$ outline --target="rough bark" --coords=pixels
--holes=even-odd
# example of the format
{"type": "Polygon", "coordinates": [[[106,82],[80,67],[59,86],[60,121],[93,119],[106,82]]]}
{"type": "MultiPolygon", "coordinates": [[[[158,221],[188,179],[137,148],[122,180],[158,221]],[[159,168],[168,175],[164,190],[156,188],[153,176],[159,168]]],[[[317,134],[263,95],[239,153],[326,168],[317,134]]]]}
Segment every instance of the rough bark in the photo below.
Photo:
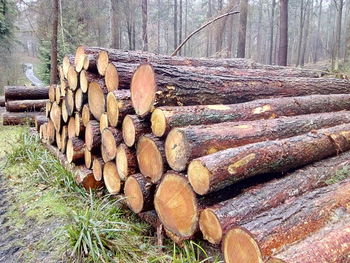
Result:
{"type": "Polygon", "coordinates": [[[165,151],[168,164],[174,171],[184,171],[190,161],[196,158],[227,149],[263,141],[281,139],[303,134],[318,129],[330,127],[346,123],[350,123],[350,112],[340,112],[313,114],[265,120],[234,122],[227,122],[215,124],[199,126],[192,126],[181,128],[175,128],[169,134],[165,142],[165,151]]]}
{"type": "Polygon", "coordinates": [[[103,186],[103,182],[96,181],[93,175],[93,174],[92,170],[88,169],[82,165],[81,166],[77,166],[77,169],[79,169],[75,180],[76,180],[77,183],[83,186],[86,190],[93,189],[97,189],[103,186]]]}
{"type": "Polygon", "coordinates": [[[138,172],[138,167],[135,149],[129,148],[124,144],[122,143],[117,147],[116,158],[116,164],[119,176],[120,176],[121,180],[125,181],[129,176],[138,172]]]}
{"type": "Polygon", "coordinates": [[[148,12],[147,8],[148,4],[148,0],[142,0],[142,35],[143,47],[143,51],[148,51],[148,39],[147,28],[148,12]]]}
{"type": "Polygon", "coordinates": [[[34,126],[35,122],[35,117],[39,115],[43,115],[42,113],[34,112],[29,112],[17,113],[19,112],[14,113],[4,112],[2,116],[3,121],[3,125],[27,125],[34,126]]]}
{"type": "Polygon", "coordinates": [[[342,171],[346,171],[350,164],[350,153],[346,152],[338,156],[330,158],[302,168],[286,175],[282,178],[267,182],[247,190],[235,197],[206,208],[200,213],[199,226],[205,239],[214,244],[219,244],[228,230],[242,222],[247,221],[261,213],[282,205],[287,199],[295,198],[313,190],[333,183],[337,176],[342,171]]]}
{"type": "Polygon", "coordinates": [[[84,157],[85,144],[83,140],[82,140],[77,137],[73,137],[68,140],[67,145],[66,153],[68,162],[76,162],[82,160],[84,157]]]}
{"type": "Polygon", "coordinates": [[[288,0],[280,0],[280,34],[279,39],[278,60],[278,65],[285,66],[287,66],[287,62],[288,42],[288,0]]]}
{"type": "Polygon", "coordinates": [[[89,151],[92,151],[92,149],[97,148],[101,145],[101,134],[99,124],[96,120],[92,120],[88,122],[88,123],[85,130],[85,140],[86,146],[89,151]]]}
{"type": "Polygon", "coordinates": [[[51,40],[50,65],[50,84],[56,84],[57,82],[57,75],[58,69],[57,71],[58,63],[58,58],[57,60],[58,54],[58,40],[57,36],[58,28],[59,5],[59,0],[52,0],[53,5],[52,10],[52,19],[53,19],[52,23],[51,40]]]}
{"type": "Polygon", "coordinates": [[[195,159],[190,164],[188,170],[189,179],[194,189],[197,193],[202,195],[222,188],[245,178],[268,173],[283,172],[329,157],[350,149],[350,124],[345,124],[330,128],[313,131],[307,134],[302,135],[280,140],[262,142],[229,149],[195,159]]]}
{"type": "Polygon", "coordinates": [[[21,100],[40,99],[49,99],[49,87],[37,87],[17,86],[5,86],[4,89],[5,101],[14,100],[21,100]]]}
{"type": "Polygon", "coordinates": [[[126,115],[123,121],[122,128],[123,139],[125,144],[129,147],[132,147],[139,139],[141,135],[145,134],[150,132],[151,130],[149,123],[149,122],[146,121],[141,119],[136,115],[126,115]]]}
{"type": "Polygon", "coordinates": [[[19,112],[38,111],[42,111],[46,106],[46,104],[47,100],[45,99],[43,100],[19,100],[7,101],[6,104],[6,110],[9,112],[19,112]]]}
{"type": "Polygon", "coordinates": [[[243,58],[245,57],[246,39],[247,24],[248,8],[248,0],[241,0],[240,3],[240,24],[238,36],[237,53],[237,57],[239,58],[243,58]]]}
{"type": "Polygon", "coordinates": [[[325,78],[320,79],[314,78],[293,78],[238,76],[218,75],[212,74],[205,69],[202,73],[199,68],[196,71],[186,70],[186,67],[158,66],[153,68],[150,64],[143,64],[135,71],[131,85],[131,97],[136,113],[141,116],[145,116],[153,109],[154,105],[160,106],[164,105],[171,106],[178,105],[219,104],[228,104],[245,102],[257,99],[276,97],[299,96],[318,94],[331,94],[348,93],[350,89],[350,82],[344,80],[325,78]]]}
{"type": "Polygon", "coordinates": [[[132,104],[130,98],[130,91],[128,90],[115,90],[113,91],[108,93],[106,101],[107,101],[107,113],[109,124],[110,126],[115,127],[120,125],[127,114],[131,114],[134,112],[132,104]]]}

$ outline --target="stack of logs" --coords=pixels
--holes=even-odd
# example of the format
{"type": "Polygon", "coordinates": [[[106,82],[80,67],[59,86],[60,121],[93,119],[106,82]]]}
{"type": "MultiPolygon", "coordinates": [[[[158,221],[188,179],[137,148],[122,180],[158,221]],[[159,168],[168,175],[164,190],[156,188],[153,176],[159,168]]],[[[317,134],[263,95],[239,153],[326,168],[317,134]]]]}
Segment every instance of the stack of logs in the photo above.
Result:
{"type": "Polygon", "coordinates": [[[74,56],[66,56],[59,70],[60,82],[55,89],[46,108],[47,120],[38,128],[43,141],[56,146],[66,157],[69,163],[79,164],[82,168],[75,180],[87,188],[105,187],[111,195],[124,194],[131,210],[178,243],[188,239],[201,237],[215,245],[220,245],[226,262],[327,262],[330,257],[334,263],[350,251],[350,213],[350,181],[347,177],[350,145],[350,81],[321,77],[323,72],[263,65],[248,60],[234,59],[201,59],[165,56],[141,52],[79,46],[74,56]]]}
{"type": "Polygon", "coordinates": [[[54,89],[53,85],[51,88],[47,87],[23,86],[4,86],[4,96],[3,104],[0,98],[0,106],[5,106],[6,112],[2,115],[3,119],[3,125],[23,125],[27,124],[32,125],[36,124],[34,119],[44,120],[44,111],[48,103],[49,95],[49,91],[54,89]]]}

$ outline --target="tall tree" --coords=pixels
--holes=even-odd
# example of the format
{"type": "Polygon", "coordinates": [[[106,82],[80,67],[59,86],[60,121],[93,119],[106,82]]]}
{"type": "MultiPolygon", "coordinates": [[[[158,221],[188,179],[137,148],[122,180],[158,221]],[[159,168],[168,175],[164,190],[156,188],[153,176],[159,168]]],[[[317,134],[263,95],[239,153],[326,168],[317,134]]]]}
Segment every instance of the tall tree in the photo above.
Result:
{"type": "Polygon", "coordinates": [[[174,51],[177,48],[178,44],[178,32],[177,28],[178,20],[177,22],[178,13],[177,4],[177,0],[174,0],[174,21],[173,25],[174,29],[174,51]]]}
{"type": "Polygon", "coordinates": [[[300,62],[300,66],[302,66],[303,67],[305,63],[306,52],[308,41],[309,35],[310,19],[311,19],[310,17],[313,10],[313,0],[308,0],[307,3],[306,10],[306,14],[304,30],[304,39],[301,53],[300,62]]]}
{"type": "Polygon", "coordinates": [[[270,31],[269,51],[269,55],[268,62],[271,66],[273,59],[273,53],[274,35],[274,24],[275,16],[276,0],[272,0],[271,11],[270,31]]]}
{"type": "Polygon", "coordinates": [[[240,3],[240,22],[238,38],[237,55],[238,58],[243,58],[245,57],[246,41],[247,21],[248,9],[248,0],[241,0],[240,3]]]}
{"type": "Polygon", "coordinates": [[[56,84],[57,82],[57,63],[58,65],[57,56],[57,50],[58,52],[57,45],[58,26],[59,8],[59,0],[53,0],[53,18],[52,27],[51,46],[51,59],[50,78],[50,84],[56,84]]]}
{"type": "Polygon", "coordinates": [[[288,0],[280,0],[280,30],[278,56],[278,65],[286,66],[287,64],[288,44],[288,0]]]}
{"type": "Polygon", "coordinates": [[[148,38],[147,29],[148,11],[147,12],[148,1],[146,0],[142,0],[142,31],[143,49],[144,51],[148,51],[148,38]]]}
{"type": "Polygon", "coordinates": [[[334,70],[338,70],[339,66],[340,47],[341,43],[340,44],[341,38],[342,16],[343,12],[344,2],[344,0],[335,0],[334,2],[336,6],[337,12],[336,28],[334,45],[333,47],[333,51],[332,68],[334,70]]]}
{"type": "Polygon", "coordinates": [[[314,54],[313,61],[315,64],[318,60],[318,53],[320,45],[321,38],[320,36],[321,24],[322,12],[322,8],[323,0],[320,0],[319,5],[318,16],[317,31],[315,39],[314,48],[314,54]]]}
{"type": "Polygon", "coordinates": [[[300,65],[300,61],[302,46],[303,37],[304,27],[305,18],[304,11],[304,0],[301,0],[300,3],[300,9],[299,26],[299,31],[298,46],[297,61],[296,66],[298,66],[300,65]]]}
{"type": "Polygon", "coordinates": [[[119,0],[112,0],[110,1],[111,11],[110,17],[111,19],[111,47],[114,48],[119,49],[120,47],[120,41],[119,22],[118,10],[119,4],[119,0]]]}
{"type": "MultiPolygon", "coordinates": [[[[182,30],[183,24],[183,7],[182,0],[179,0],[179,39],[178,43],[180,44],[182,41],[182,34],[183,28],[182,30]]],[[[182,53],[180,49],[179,54],[180,56],[182,53]]]]}

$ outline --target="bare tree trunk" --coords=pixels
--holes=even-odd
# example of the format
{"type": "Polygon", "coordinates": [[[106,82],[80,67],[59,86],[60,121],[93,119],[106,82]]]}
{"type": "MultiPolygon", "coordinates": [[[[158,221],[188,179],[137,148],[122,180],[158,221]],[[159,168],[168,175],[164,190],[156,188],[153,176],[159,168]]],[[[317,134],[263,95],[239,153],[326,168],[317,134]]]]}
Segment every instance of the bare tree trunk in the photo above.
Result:
{"type": "Polygon", "coordinates": [[[285,66],[287,65],[288,44],[288,0],[280,0],[280,38],[279,42],[278,59],[278,65],[285,66]]]}
{"type": "Polygon", "coordinates": [[[160,7],[161,5],[160,0],[157,0],[158,11],[157,14],[157,53],[160,53],[160,36],[161,32],[160,27],[160,7]]]}
{"type": "Polygon", "coordinates": [[[53,0],[53,19],[52,28],[51,47],[51,59],[50,78],[50,84],[56,84],[57,82],[57,63],[58,65],[57,56],[57,43],[58,23],[59,3],[58,1],[60,0],[53,0]]]}
{"type": "Polygon", "coordinates": [[[311,13],[313,12],[313,0],[309,1],[308,0],[307,7],[307,12],[305,22],[306,23],[305,26],[304,41],[301,54],[300,62],[300,66],[302,66],[303,67],[305,63],[305,57],[307,46],[309,34],[310,20],[311,13]]]}
{"type": "Polygon", "coordinates": [[[135,24],[135,19],[133,16],[132,21],[132,38],[133,48],[131,49],[135,50],[136,48],[136,37],[135,26],[136,22],[135,24]]]}
{"type": "Polygon", "coordinates": [[[340,44],[341,38],[341,31],[342,17],[344,2],[344,0],[339,0],[339,3],[337,0],[336,4],[337,3],[336,5],[338,13],[337,15],[336,32],[334,46],[334,64],[332,65],[332,69],[334,70],[338,70],[339,66],[340,47],[341,43],[340,44]]]}
{"type": "Polygon", "coordinates": [[[148,15],[147,10],[148,0],[142,0],[142,31],[143,49],[144,51],[148,51],[148,42],[147,25],[148,15]]]}
{"type": "MultiPolygon", "coordinates": [[[[182,21],[183,23],[182,19],[183,21],[182,17],[183,13],[182,0],[179,0],[179,42],[178,42],[179,44],[182,43],[182,21]]],[[[183,54],[182,53],[181,49],[180,48],[179,55],[183,54]]]]}
{"type": "MultiPolygon", "coordinates": [[[[184,34],[186,38],[187,37],[188,25],[188,20],[187,22],[188,14],[188,0],[185,0],[185,27],[184,32],[185,30],[184,34]]],[[[184,46],[184,54],[186,57],[187,53],[187,48],[188,47],[184,46]]]]}
{"type": "MultiPolygon", "coordinates": [[[[227,19],[228,18],[225,18],[221,21],[217,21],[216,35],[215,51],[217,55],[221,57],[221,54],[220,54],[222,50],[224,36],[225,26],[227,19]]],[[[219,14],[221,13],[223,8],[223,4],[222,0],[218,0],[218,9],[217,14],[219,14]]]]}
{"type": "Polygon", "coordinates": [[[314,59],[313,61],[315,64],[318,60],[318,54],[320,43],[321,45],[320,40],[321,40],[320,35],[321,20],[322,12],[322,6],[323,0],[320,0],[319,6],[318,19],[317,31],[317,35],[315,39],[314,55],[314,59]]]}
{"type": "Polygon", "coordinates": [[[256,56],[256,60],[259,62],[261,62],[262,38],[261,34],[262,16],[263,7],[262,0],[259,0],[259,6],[258,23],[257,41],[257,48],[256,52],[257,52],[256,56]]]}
{"type": "Polygon", "coordinates": [[[178,23],[177,19],[178,15],[177,4],[177,0],[174,0],[174,25],[173,23],[174,27],[174,49],[176,49],[178,45],[178,40],[177,36],[178,38],[177,21],[178,23]]]}
{"type": "Polygon", "coordinates": [[[248,0],[241,0],[240,5],[240,23],[238,39],[237,53],[237,57],[240,58],[244,58],[245,56],[246,36],[247,24],[248,4],[248,0]]]}
{"type": "Polygon", "coordinates": [[[300,12],[299,29],[299,35],[298,44],[297,59],[296,66],[298,67],[300,64],[300,60],[302,45],[303,38],[304,24],[305,19],[304,8],[304,0],[301,0],[300,8],[300,12]]]}
{"type": "Polygon", "coordinates": [[[120,35],[119,28],[118,9],[118,0],[111,0],[110,4],[111,4],[111,46],[112,48],[119,49],[120,47],[120,41],[119,37],[120,35]]]}
{"type": "Polygon", "coordinates": [[[272,0],[271,16],[270,29],[270,37],[269,54],[269,58],[268,62],[271,66],[273,59],[273,52],[274,34],[274,20],[275,14],[276,0],[272,0]]]}
{"type": "MultiPolygon", "coordinates": [[[[211,53],[211,32],[212,27],[210,25],[210,27],[207,31],[207,41],[206,52],[206,56],[209,57],[211,53]]],[[[208,5],[207,20],[209,20],[209,19],[212,15],[212,0],[208,0],[208,5]]]]}

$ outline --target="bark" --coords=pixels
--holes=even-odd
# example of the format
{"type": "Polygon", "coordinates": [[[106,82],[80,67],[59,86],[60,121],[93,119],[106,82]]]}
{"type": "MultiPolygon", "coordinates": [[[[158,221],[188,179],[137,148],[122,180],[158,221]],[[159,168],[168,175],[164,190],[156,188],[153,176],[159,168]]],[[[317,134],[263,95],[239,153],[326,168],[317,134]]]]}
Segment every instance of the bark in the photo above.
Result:
{"type": "Polygon", "coordinates": [[[103,77],[102,77],[97,74],[84,70],[82,70],[79,76],[80,80],[80,89],[84,92],[82,93],[87,93],[89,85],[92,82],[96,82],[101,86],[105,85],[104,84],[104,80],[103,77]]]}
{"type": "Polygon", "coordinates": [[[114,48],[118,49],[120,48],[119,33],[119,24],[118,9],[119,1],[117,0],[111,0],[111,41],[111,47],[114,48]]]}
{"type": "MultiPolygon", "coordinates": [[[[322,18],[321,20],[322,14],[322,6],[323,0],[320,0],[319,6],[318,19],[317,29],[317,33],[315,41],[314,54],[314,58],[313,62],[316,63],[318,60],[318,55],[320,44],[321,39],[320,35],[321,25],[322,18]]],[[[350,41],[349,42],[350,44],[350,41]]],[[[349,47],[350,49],[350,46],[349,47]]]]}
{"type": "Polygon", "coordinates": [[[148,42],[147,25],[148,14],[147,10],[148,0],[142,0],[142,36],[143,46],[143,50],[146,51],[148,50],[148,42]]]}
{"type": "Polygon", "coordinates": [[[298,67],[300,64],[301,51],[302,45],[303,36],[304,26],[305,19],[304,4],[304,0],[301,0],[300,5],[300,9],[299,26],[299,31],[298,46],[297,61],[296,66],[298,67]]]}
{"type": "Polygon", "coordinates": [[[177,48],[178,44],[178,32],[177,25],[178,21],[177,20],[178,16],[177,5],[177,0],[174,0],[174,21],[173,25],[174,29],[174,51],[177,48]]]}
{"type": "Polygon", "coordinates": [[[34,117],[35,127],[36,130],[39,131],[41,125],[43,125],[43,124],[48,122],[48,118],[46,116],[42,115],[38,115],[34,117]]]}
{"type": "Polygon", "coordinates": [[[130,63],[114,62],[113,61],[106,67],[105,80],[106,86],[109,91],[112,91],[118,89],[129,89],[130,87],[131,80],[134,72],[137,67],[137,64],[130,63]]]}
{"type": "Polygon", "coordinates": [[[27,125],[34,126],[35,123],[35,119],[34,118],[38,115],[43,115],[42,113],[34,112],[29,112],[17,113],[4,112],[2,116],[3,121],[3,125],[27,125]]]}
{"type": "Polygon", "coordinates": [[[134,213],[138,213],[148,211],[154,209],[153,201],[155,189],[156,184],[154,184],[142,174],[138,173],[139,174],[134,174],[128,177],[127,181],[126,179],[124,190],[127,203],[129,207],[134,213]]]}
{"type": "Polygon", "coordinates": [[[99,124],[96,120],[92,120],[88,122],[88,123],[85,130],[85,139],[86,147],[89,151],[93,151],[91,150],[97,148],[101,145],[101,134],[99,124]]]}
{"type": "Polygon", "coordinates": [[[37,87],[17,86],[5,86],[4,89],[5,101],[14,100],[21,100],[40,99],[49,99],[49,87],[37,87]]]}
{"type": "Polygon", "coordinates": [[[142,135],[150,132],[151,130],[149,123],[149,122],[146,121],[141,119],[136,115],[126,115],[123,121],[122,128],[123,139],[125,144],[129,147],[132,147],[139,139],[142,135]]]}
{"type": "Polygon", "coordinates": [[[126,115],[134,113],[134,111],[130,98],[130,91],[128,90],[116,90],[108,93],[107,98],[107,115],[109,123],[110,126],[114,127],[119,126],[126,115]]]}
{"type": "Polygon", "coordinates": [[[238,38],[237,53],[237,57],[239,58],[243,58],[245,57],[246,39],[247,24],[248,8],[248,0],[241,0],[240,3],[240,24],[238,38]]]}
{"type": "Polygon", "coordinates": [[[160,106],[164,105],[171,106],[178,105],[219,104],[228,104],[239,103],[257,99],[275,97],[298,96],[317,94],[331,94],[348,93],[350,89],[350,82],[344,80],[325,78],[320,79],[312,78],[289,78],[271,77],[233,76],[214,74],[205,68],[201,73],[199,67],[194,71],[184,67],[158,66],[154,68],[148,64],[142,64],[135,72],[131,86],[131,96],[136,113],[140,116],[146,116],[152,109],[154,105],[160,106]]]}
{"type": "Polygon", "coordinates": [[[333,49],[334,49],[333,53],[334,59],[332,59],[332,69],[334,70],[338,70],[339,66],[340,49],[341,41],[341,34],[342,20],[342,16],[344,4],[344,0],[338,0],[340,1],[336,1],[337,9],[336,29],[335,36],[334,46],[333,49]]]}
{"type": "Polygon", "coordinates": [[[56,84],[57,82],[58,64],[57,55],[58,57],[57,37],[58,25],[59,5],[59,0],[53,0],[53,10],[52,8],[53,13],[53,17],[51,37],[51,61],[50,66],[51,64],[50,71],[50,84],[56,84]]]}
{"type": "Polygon", "coordinates": [[[288,42],[288,0],[280,0],[280,31],[278,55],[278,65],[285,66],[287,65],[288,42]]]}
{"type": "Polygon", "coordinates": [[[21,100],[7,101],[6,104],[6,110],[9,112],[19,112],[38,111],[42,111],[46,106],[46,104],[47,100],[45,99],[43,100],[21,100]]]}
{"type": "Polygon", "coordinates": [[[269,60],[268,60],[270,65],[272,65],[273,52],[274,34],[274,26],[275,14],[276,0],[272,0],[271,13],[270,31],[269,51],[269,60]]]}
{"type": "Polygon", "coordinates": [[[119,176],[120,176],[121,180],[125,181],[129,176],[138,172],[138,167],[135,149],[129,148],[124,144],[122,143],[117,147],[116,158],[116,164],[119,176]]]}
{"type": "Polygon", "coordinates": [[[196,158],[218,152],[227,149],[269,140],[274,140],[286,138],[306,133],[315,130],[334,126],[346,123],[350,123],[350,112],[342,112],[337,112],[305,115],[265,120],[234,122],[227,122],[215,124],[199,126],[192,126],[181,128],[175,128],[169,134],[165,142],[165,151],[168,164],[174,171],[184,171],[190,161],[196,158]]]}
{"type": "Polygon", "coordinates": [[[83,159],[84,157],[85,145],[84,141],[80,139],[77,137],[73,137],[68,140],[66,152],[68,162],[72,163],[73,162],[77,162],[83,159]]]}
{"type": "Polygon", "coordinates": [[[285,139],[273,141],[267,141],[249,145],[229,149],[195,159],[190,164],[188,170],[189,179],[194,189],[197,193],[202,195],[222,188],[245,178],[263,174],[285,172],[302,166],[337,154],[350,149],[349,136],[350,138],[350,124],[345,124],[329,128],[310,132],[310,133],[285,139]],[[200,181],[197,180],[201,177],[200,181]]]}
{"type": "Polygon", "coordinates": [[[222,105],[206,105],[184,106],[180,107],[174,106],[166,106],[160,107],[154,110],[151,117],[151,125],[153,134],[159,137],[166,136],[171,129],[177,127],[184,127],[190,125],[198,125],[211,124],[230,121],[246,121],[276,118],[284,116],[292,116],[316,113],[329,112],[334,112],[344,110],[350,110],[350,95],[344,94],[336,95],[318,95],[295,97],[290,97],[274,99],[263,99],[245,103],[222,105]]]}
{"type": "Polygon", "coordinates": [[[226,233],[233,227],[238,225],[242,222],[246,222],[261,213],[281,205],[288,200],[302,195],[315,189],[331,184],[336,179],[339,172],[345,170],[349,167],[350,153],[348,152],[307,166],[286,175],[279,179],[268,182],[262,184],[247,190],[235,197],[206,208],[200,213],[199,226],[205,239],[214,244],[219,244],[226,233]]]}
{"type": "Polygon", "coordinates": [[[102,133],[101,134],[101,151],[103,159],[106,162],[113,160],[115,158],[117,150],[117,145],[119,145],[122,141],[123,140],[121,131],[115,128],[111,127],[104,129],[102,133]]]}
{"type": "Polygon", "coordinates": [[[5,107],[5,96],[0,96],[0,107],[5,107]]]}

